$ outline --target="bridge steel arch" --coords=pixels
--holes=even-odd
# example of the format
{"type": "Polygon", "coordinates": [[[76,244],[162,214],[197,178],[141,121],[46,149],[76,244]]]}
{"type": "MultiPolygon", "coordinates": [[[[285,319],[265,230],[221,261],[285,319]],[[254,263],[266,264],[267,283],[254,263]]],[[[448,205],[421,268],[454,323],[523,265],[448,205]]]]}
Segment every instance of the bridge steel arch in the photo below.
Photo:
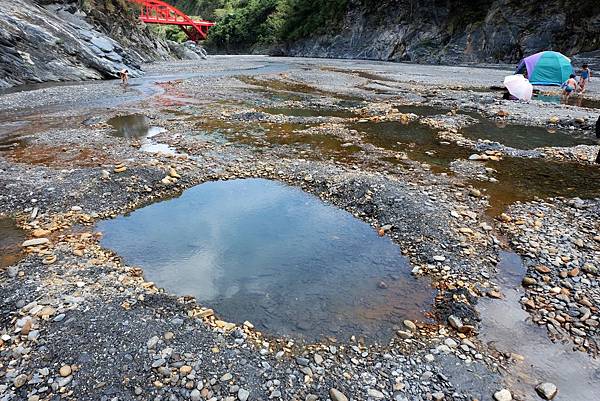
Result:
{"type": "Polygon", "coordinates": [[[213,22],[204,20],[194,20],[175,7],[167,3],[160,0],[128,0],[131,2],[139,5],[141,10],[139,19],[145,23],[152,24],[177,25],[182,29],[190,40],[197,42],[204,40],[207,38],[209,28],[215,25],[213,22]]]}

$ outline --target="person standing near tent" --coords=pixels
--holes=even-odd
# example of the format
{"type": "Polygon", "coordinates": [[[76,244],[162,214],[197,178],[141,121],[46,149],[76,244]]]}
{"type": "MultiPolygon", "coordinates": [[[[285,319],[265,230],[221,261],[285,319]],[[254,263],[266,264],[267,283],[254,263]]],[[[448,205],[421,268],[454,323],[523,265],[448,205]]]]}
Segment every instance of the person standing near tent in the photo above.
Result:
{"type": "Polygon", "coordinates": [[[571,74],[569,78],[563,85],[563,96],[568,100],[572,94],[576,89],[578,85],[576,79],[575,81],[576,76],[575,74],[571,74]]]}
{"type": "Polygon", "coordinates": [[[587,84],[591,79],[591,71],[589,68],[588,64],[583,64],[581,74],[580,73],[579,89],[580,93],[583,93],[587,84]]]}

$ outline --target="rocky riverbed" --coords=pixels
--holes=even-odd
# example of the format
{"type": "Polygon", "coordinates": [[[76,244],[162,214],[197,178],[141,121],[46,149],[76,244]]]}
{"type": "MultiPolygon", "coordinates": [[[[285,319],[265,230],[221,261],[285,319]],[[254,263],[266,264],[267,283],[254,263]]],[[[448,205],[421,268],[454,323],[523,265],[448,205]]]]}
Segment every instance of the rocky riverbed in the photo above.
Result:
{"type": "MultiPolygon", "coordinates": [[[[599,148],[591,130],[600,110],[535,101],[528,103],[503,101],[493,89],[507,72],[500,69],[450,67],[258,57],[218,57],[196,62],[172,62],[144,66],[147,76],[133,79],[128,89],[106,82],[35,88],[0,96],[2,129],[0,161],[0,212],[23,230],[9,246],[1,245],[11,257],[0,273],[0,400],[246,400],[250,399],[317,400],[493,400],[582,399],[598,391],[597,384],[571,370],[539,369],[540,357],[521,350],[498,329],[496,339],[478,335],[490,317],[477,304],[508,302],[527,316],[520,323],[529,327],[545,326],[549,353],[564,340],[578,364],[597,376],[598,270],[600,262],[597,215],[600,202],[599,168],[591,162],[599,148]],[[113,251],[102,247],[95,223],[177,195],[202,182],[260,177],[300,188],[370,224],[376,234],[391,238],[410,262],[413,275],[430,282],[437,295],[428,320],[400,322],[392,339],[375,341],[354,336],[311,342],[258,330],[251,321],[227,322],[216,311],[184,294],[170,294],[144,279],[144,266],[131,266],[113,251]],[[522,149],[502,144],[502,135],[510,136],[510,125],[548,128],[547,138],[539,133],[540,147],[522,149]],[[523,296],[514,300],[504,278],[507,252],[524,261],[523,296]],[[114,116],[145,115],[141,130],[155,128],[152,135],[120,136],[109,123],[114,116]],[[496,141],[468,136],[464,128],[483,122],[509,127],[496,141]],[[564,147],[564,139],[579,138],[587,144],[564,147]]],[[[586,100],[600,100],[594,81],[586,100]]],[[[371,289],[386,292],[391,280],[371,289]]]]}

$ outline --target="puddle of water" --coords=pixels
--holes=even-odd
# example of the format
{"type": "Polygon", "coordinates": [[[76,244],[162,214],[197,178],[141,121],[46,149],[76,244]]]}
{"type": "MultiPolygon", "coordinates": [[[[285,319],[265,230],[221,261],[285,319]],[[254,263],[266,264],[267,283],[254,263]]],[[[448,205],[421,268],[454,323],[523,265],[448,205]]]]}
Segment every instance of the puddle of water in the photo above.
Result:
{"type": "Polygon", "coordinates": [[[10,219],[0,217],[0,268],[5,268],[16,263],[24,256],[20,245],[26,238],[24,231],[17,227],[14,221],[10,219]]]}
{"type": "Polygon", "coordinates": [[[600,362],[586,354],[572,351],[572,347],[559,343],[553,343],[548,337],[546,330],[530,321],[529,314],[521,308],[520,299],[525,295],[520,285],[525,269],[519,256],[511,252],[501,252],[499,265],[500,275],[500,283],[503,287],[504,300],[482,299],[479,304],[482,319],[480,339],[502,352],[508,352],[521,355],[525,358],[523,362],[518,362],[508,377],[511,390],[520,396],[520,401],[540,401],[535,392],[535,386],[542,382],[552,382],[560,389],[555,401],[596,400],[600,391],[600,362]]]}
{"type": "Polygon", "coordinates": [[[452,162],[458,159],[467,159],[472,153],[472,151],[468,149],[452,143],[442,143],[438,141],[430,144],[416,145],[410,145],[405,149],[410,159],[430,165],[433,172],[438,173],[450,173],[450,168],[449,167],[452,162]]]}
{"type": "Polygon", "coordinates": [[[356,154],[362,150],[359,146],[348,143],[344,143],[341,139],[331,135],[316,133],[307,133],[302,131],[311,127],[303,124],[274,124],[266,123],[254,127],[253,131],[240,134],[235,138],[235,142],[251,144],[257,146],[263,145],[268,146],[276,145],[281,146],[288,146],[300,152],[304,158],[313,160],[332,159],[339,162],[357,162],[356,154]]]}
{"type": "Polygon", "coordinates": [[[563,99],[561,95],[537,95],[534,99],[549,103],[558,104],[563,104],[594,109],[600,109],[600,100],[596,100],[590,99],[580,96],[576,96],[572,97],[567,101],[563,99]]]}
{"type": "Polygon", "coordinates": [[[217,120],[208,120],[195,125],[201,130],[195,136],[200,137],[205,137],[207,141],[226,142],[231,142],[253,146],[257,148],[271,147],[273,145],[288,146],[302,153],[303,158],[320,160],[324,158],[331,158],[343,162],[357,162],[355,154],[363,150],[358,146],[346,143],[335,136],[315,133],[306,133],[301,131],[311,127],[311,125],[294,123],[255,123],[233,122],[217,120]]]}
{"type": "Polygon", "coordinates": [[[291,135],[268,135],[267,140],[272,144],[296,146],[305,146],[312,151],[308,158],[319,158],[318,155],[327,158],[332,158],[337,161],[348,162],[357,162],[355,154],[362,150],[359,146],[344,142],[338,138],[330,135],[322,134],[308,134],[296,133],[291,135]]]}
{"type": "Polygon", "coordinates": [[[16,114],[5,117],[0,117],[0,151],[10,151],[20,147],[27,146],[30,141],[28,137],[32,135],[53,129],[67,128],[71,128],[80,124],[85,119],[81,116],[55,116],[49,115],[31,114],[24,116],[16,114]]]}
{"type": "Polygon", "coordinates": [[[128,115],[113,117],[106,122],[113,127],[113,135],[126,138],[140,138],[147,137],[149,138],[165,131],[165,129],[160,127],[151,127],[148,120],[144,115],[136,114],[128,115]]]}
{"type": "Polygon", "coordinates": [[[487,161],[485,165],[498,171],[491,175],[497,179],[497,183],[477,181],[471,182],[475,186],[484,190],[490,197],[490,208],[487,212],[493,215],[498,215],[505,211],[507,206],[517,201],[529,201],[537,198],[564,197],[571,198],[575,197],[588,198],[600,197],[600,171],[597,166],[583,165],[571,163],[551,161],[540,159],[506,158],[499,162],[487,161]]]}
{"type": "Polygon", "coordinates": [[[313,108],[272,107],[259,110],[272,115],[280,115],[298,117],[335,117],[348,119],[357,117],[357,114],[349,110],[337,109],[319,108],[317,109],[313,108]]]}
{"type": "MultiPolygon", "coordinates": [[[[394,122],[370,122],[353,124],[349,127],[365,134],[364,140],[374,145],[391,151],[406,152],[409,158],[431,165],[433,172],[448,172],[450,163],[457,159],[466,159],[472,154],[471,150],[452,143],[443,142],[438,139],[436,130],[424,124],[414,121],[406,123],[392,121],[394,122]]],[[[391,163],[398,163],[398,159],[386,158],[384,160],[391,163]]],[[[437,112],[434,114],[439,114],[439,109],[431,108],[437,112]]],[[[407,106],[421,109],[422,106],[407,106]]]]}
{"type": "Polygon", "coordinates": [[[597,143],[594,138],[577,135],[576,133],[557,130],[550,130],[544,127],[540,127],[519,125],[507,125],[502,123],[484,119],[480,123],[468,126],[462,129],[462,133],[465,137],[473,139],[485,139],[501,143],[507,146],[519,149],[533,149],[543,147],[569,147],[583,144],[588,145],[593,145],[597,143]]]}
{"type": "Polygon", "coordinates": [[[370,226],[302,191],[268,180],[251,179],[202,184],[187,191],[179,198],[152,205],[116,219],[100,222],[97,228],[104,233],[102,244],[117,251],[127,263],[139,265],[145,269],[146,278],[174,293],[194,295],[202,304],[212,307],[226,320],[240,323],[248,319],[260,329],[275,334],[292,335],[311,340],[327,336],[345,337],[352,334],[362,335],[373,340],[388,338],[393,335],[393,328],[405,319],[424,319],[424,311],[431,307],[434,293],[428,284],[411,276],[409,262],[401,254],[400,249],[387,238],[380,238],[370,226]],[[377,288],[381,280],[388,284],[387,290],[377,288]]]}
{"type": "Polygon", "coordinates": [[[396,121],[386,121],[382,122],[369,122],[350,124],[349,128],[366,134],[365,140],[377,146],[390,150],[403,150],[406,143],[425,144],[430,144],[435,142],[437,137],[436,131],[428,126],[417,121],[412,121],[407,123],[396,121]]]}
{"type": "Polygon", "coordinates": [[[157,143],[146,141],[141,144],[140,150],[144,152],[151,153],[158,153],[171,156],[174,156],[178,154],[177,150],[166,144],[162,143],[157,143]]]}
{"type": "Polygon", "coordinates": [[[23,144],[23,133],[24,129],[30,125],[30,121],[13,121],[9,122],[3,122],[0,125],[0,151],[10,150],[23,144]]]}
{"type": "Polygon", "coordinates": [[[176,155],[178,151],[166,144],[153,142],[152,138],[166,131],[164,128],[149,125],[148,119],[144,115],[136,114],[119,116],[109,119],[107,123],[114,128],[113,135],[126,138],[142,138],[140,149],[142,152],[155,153],[159,153],[167,155],[176,155]]]}

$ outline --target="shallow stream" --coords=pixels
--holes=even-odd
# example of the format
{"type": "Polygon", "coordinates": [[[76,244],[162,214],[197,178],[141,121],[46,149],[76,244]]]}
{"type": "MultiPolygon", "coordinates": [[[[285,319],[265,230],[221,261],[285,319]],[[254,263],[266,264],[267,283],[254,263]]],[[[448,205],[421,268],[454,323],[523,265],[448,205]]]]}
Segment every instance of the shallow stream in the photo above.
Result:
{"type": "Polygon", "coordinates": [[[4,268],[15,264],[23,255],[21,247],[21,243],[25,240],[26,236],[24,231],[17,227],[14,221],[8,218],[0,217],[0,268],[4,268]]]}
{"type": "MultiPolygon", "coordinates": [[[[542,199],[556,196],[590,198],[600,197],[600,185],[590,185],[600,182],[600,170],[599,166],[539,159],[505,157],[500,161],[491,161],[481,162],[484,166],[495,170],[490,174],[497,182],[473,180],[470,183],[490,196],[490,214],[496,215],[503,212],[507,206],[517,201],[528,201],[538,198],[542,199]]],[[[364,133],[364,141],[389,150],[405,152],[411,159],[426,163],[436,172],[450,172],[449,166],[454,160],[467,159],[475,151],[452,143],[440,141],[434,129],[416,121],[405,124],[400,122],[369,122],[352,124],[352,128],[364,133]]],[[[486,132],[497,141],[500,134],[509,139],[500,142],[507,144],[518,145],[529,140],[531,147],[542,146],[571,146],[576,142],[595,143],[595,139],[579,138],[566,133],[549,133],[543,128],[512,126],[498,128],[491,120],[472,127],[471,132],[486,132]]],[[[399,161],[386,157],[387,162],[396,163],[399,161]]],[[[478,138],[482,135],[472,134],[478,138]]]]}
{"type": "Polygon", "coordinates": [[[499,277],[504,298],[500,300],[482,299],[478,305],[482,318],[480,339],[500,352],[517,354],[523,357],[523,362],[517,362],[512,369],[509,386],[514,393],[518,394],[520,401],[536,401],[541,399],[535,394],[534,387],[541,382],[552,382],[560,389],[555,401],[597,400],[600,393],[600,362],[585,353],[573,352],[569,345],[553,342],[549,339],[545,328],[541,327],[530,321],[530,315],[520,306],[520,298],[525,296],[521,283],[526,271],[519,256],[511,252],[500,252],[499,277]]]}
{"type": "Polygon", "coordinates": [[[597,144],[597,140],[590,135],[586,135],[582,133],[570,132],[543,127],[508,124],[486,119],[482,119],[479,123],[465,127],[462,131],[463,136],[476,140],[479,139],[498,142],[504,145],[518,149],[532,149],[544,147],[570,147],[580,145],[593,145],[597,144]]]}
{"type": "Polygon", "coordinates": [[[107,123],[113,128],[113,135],[129,139],[141,139],[140,150],[149,153],[160,153],[168,155],[173,155],[177,154],[176,150],[168,145],[163,143],[158,143],[152,140],[153,137],[167,131],[163,127],[151,126],[148,120],[144,115],[136,114],[126,115],[110,118],[107,123]]]}

